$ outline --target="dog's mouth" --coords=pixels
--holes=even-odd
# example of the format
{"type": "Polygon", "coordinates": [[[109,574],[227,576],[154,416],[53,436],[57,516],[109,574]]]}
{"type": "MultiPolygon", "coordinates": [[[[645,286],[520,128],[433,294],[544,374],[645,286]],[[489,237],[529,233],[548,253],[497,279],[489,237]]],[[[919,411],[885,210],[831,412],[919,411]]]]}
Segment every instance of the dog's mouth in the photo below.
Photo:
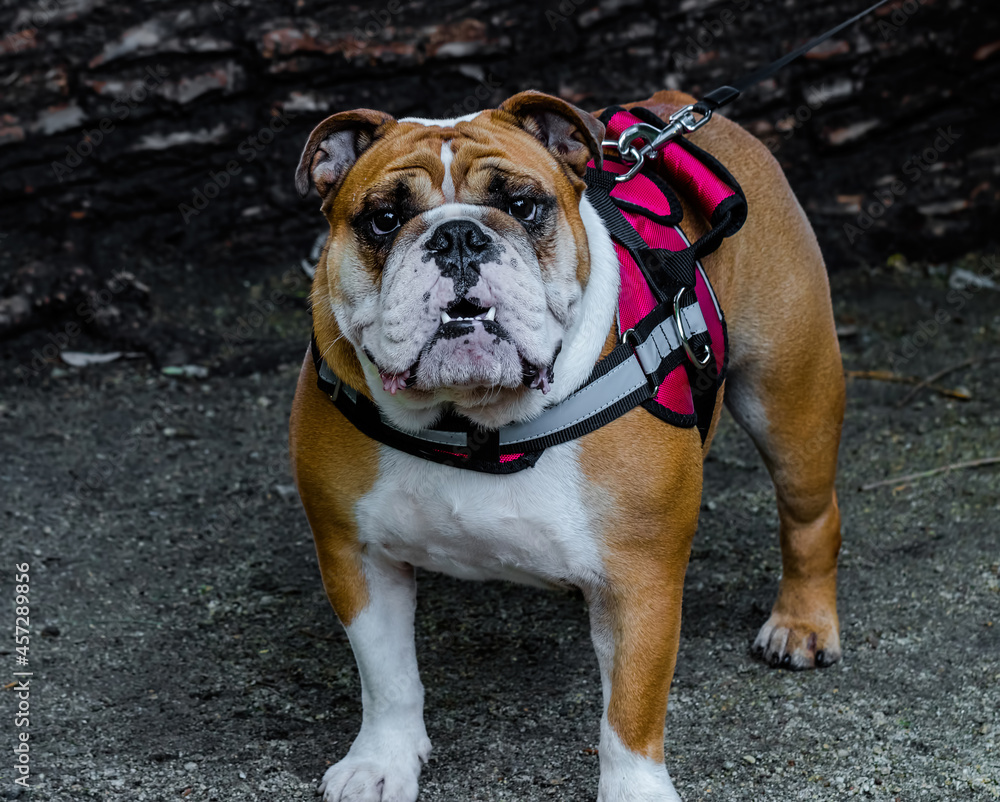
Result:
{"type": "MultiPolygon", "coordinates": [[[[550,391],[552,382],[554,378],[554,357],[551,364],[542,366],[531,363],[521,355],[522,384],[530,389],[539,389],[544,395],[550,391]]],[[[393,395],[402,390],[413,387],[417,381],[417,373],[420,362],[419,358],[410,367],[401,372],[394,372],[380,369],[379,374],[385,391],[393,395]]]]}
{"type": "Polygon", "coordinates": [[[378,369],[384,390],[392,395],[413,388],[427,392],[443,389],[468,390],[514,389],[519,386],[540,390],[544,394],[549,393],[554,377],[554,364],[559,352],[558,347],[549,361],[543,364],[528,358],[519,350],[510,334],[496,318],[496,306],[487,307],[463,298],[442,310],[440,324],[415,361],[403,371],[394,371],[383,368],[369,351],[364,352],[378,369]]]}
{"type": "Polygon", "coordinates": [[[441,313],[441,326],[471,321],[495,322],[496,314],[496,307],[484,307],[466,299],[454,303],[441,313]]]}

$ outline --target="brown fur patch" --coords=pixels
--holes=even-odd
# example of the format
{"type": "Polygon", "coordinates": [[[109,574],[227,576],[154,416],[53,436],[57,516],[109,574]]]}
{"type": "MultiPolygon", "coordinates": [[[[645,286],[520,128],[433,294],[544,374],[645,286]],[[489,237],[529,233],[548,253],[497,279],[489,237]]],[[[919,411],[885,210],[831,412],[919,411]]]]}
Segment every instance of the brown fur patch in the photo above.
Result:
{"type": "Polygon", "coordinates": [[[518,127],[510,116],[501,112],[487,111],[472,120],[458,123],[455,130],[465,137],[455,149],[455,158],[452,164],[452,172],[458,187],[459,175],[463,181],[471,168],[498,168],[545,188],[555,196],[561,215],[560,233],[568,227],[574,246],[578,282],[585,287],[590,273],[589,246],[584,225],[579,213],[579,199],[585,188],[584,181],[567,169],[530,134],[518,127]]]}
{"type": "Polygon", "coordinates": [[[292,409],[289,434],[293,474],[313,533],[324,584],[329,600],[340,620],[347,626],[368,602],[368,588],[361,568],[361,553],[354,513],[354,503],[374,485],[378,462],[378,444],[355,429],[316,386],[316,376],[311,357],[307,352],[301,369],[292,409]]]}
{"type": "Polygon", "coordinates": [[[679,644],[683,582],[699,512],[701,492],[701,443],[697,430],[669,426],[638,407],[621,418],[583,438],[581,461],[588,480],[612,500],[607,518],[602,522],[608,583],[599,592],[606,610],[615,649],[608,719],[626,747],[657,761],[663,760],[663,730],[668,694],[679,644]]]}

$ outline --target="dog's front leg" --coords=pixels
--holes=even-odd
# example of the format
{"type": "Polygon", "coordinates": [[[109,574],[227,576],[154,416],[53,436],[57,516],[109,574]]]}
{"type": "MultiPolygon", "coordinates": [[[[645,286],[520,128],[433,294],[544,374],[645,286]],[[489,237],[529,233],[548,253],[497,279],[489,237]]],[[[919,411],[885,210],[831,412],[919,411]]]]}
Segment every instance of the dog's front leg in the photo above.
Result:
{"type": "Polygon", "coordinates": [[[603,465],[603,497],[615,499],[602,525],[603,562],[601,579],[585,583],[582,588],[590,608],[592,638],[601,671],[604,702],[599,751],[601,767],[598,802],[681,802],[664,764],[664,728],[667,705],[680,639],[683,585],[699,515],[702,485],[701,442],[696,430],[670,427],[639,411],[587,436],[584,452],[594,464],[603,465]],[[659,459],[636,465],[629,450],[619,447],[622,442],[646,442],[659,459]]]}
{"type": "MultiPolygon", "coordinates": [[[[423,722],[423,688],[419,677],[415,651],[414,630],[416,586],[413,568],[366,554],[359,559],[368,601],[345,626],[357,663],[361,679],[363,710],[361,730],[346,756],[326,772],[320,787],[324,802],[414,802],[418,794],[418,778],[422,763],[427,760],[431,746],[423,722]]],[[[325,582],[342,580],[344,576],[329,577],[328,565],[322,565],[325,582]]],[[[336,594],[331,593],[331,600],[336,606],[336,594]]],[[[324,562],[322,548],[319,559],[324,562]]]]}
{"type": "Polygon", "coordinates": [[[612,587],[589,595],[592,636],[601,671],[604,702],[600,741],[600,780],[598,802],[680,802],[664,763],[664,724],[668,694],[674,670],[679,639],[681,596],[683,581],[683,568],[677,580],[654,584],[638,583],[629,587],[612,587]]]}

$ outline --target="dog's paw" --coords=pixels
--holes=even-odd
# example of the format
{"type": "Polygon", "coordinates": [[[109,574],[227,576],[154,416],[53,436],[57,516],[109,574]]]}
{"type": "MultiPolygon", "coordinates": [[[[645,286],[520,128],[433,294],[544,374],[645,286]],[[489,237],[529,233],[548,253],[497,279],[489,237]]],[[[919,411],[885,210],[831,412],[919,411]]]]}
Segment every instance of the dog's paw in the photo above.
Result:
{"type": "Polygon", "coordinates": [[[651,781],[649,777],[640,777],[618,778],[610,782],[602,778],[598,796],[597,802],[682,802],[668,776],[651,781]]]}
{"type": "Polygon", "coordinates": [[[415,747],[369,741],[365,741],[359,736],[346,757],[326,771],[318,790],[324,802],[415,802],[418,795],[418,780],[422,763],[426,761],[431,748],[430,741],[424,736],[417,740],[415,747]]]}
{"type": "Polygon", "coordinates": [[[681,802],[665,766],[625,748],[616,737],[612,738],[602,737],[600,752],[601,756],[601,770],[597,802],[681,802]]]}
{"type": "Polygon", "coordinates": [[[327,771],[319,788],[323,802],[415,802],[418,795],[418,773],[404,767],[387,762],[348,757],[333,766],[327,771]]]}
{"type": "Polygon", "coordinates": [[[752,655],[773,667],[778,667],[796,670],[827,667],[838,661],[841,656],[839,634],[835,613],[832,617],[827,614],[810,617],[795,616],[773,611],[770,617],[760,630],[751,648],[752,655]]]}

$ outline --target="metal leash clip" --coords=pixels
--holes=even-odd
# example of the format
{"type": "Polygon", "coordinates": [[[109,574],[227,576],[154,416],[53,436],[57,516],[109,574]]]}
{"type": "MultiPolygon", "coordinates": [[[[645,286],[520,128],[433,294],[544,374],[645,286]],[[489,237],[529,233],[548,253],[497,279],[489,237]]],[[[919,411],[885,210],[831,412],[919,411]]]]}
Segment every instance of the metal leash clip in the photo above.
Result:
{"type": "Polygon", "coordinates": [[[601,147],[615,147],[623,161],[633,165],[627,172],[615,177],[616,182],[627,181],[636,175],[642,167],[647,157],[666,146],[669,141],[684,133],[691,133],[699,129],[711,119],[713,111],[697,109],[695,105],[689,105],[680,109],[669,117],[667,126],[662,129],[648,123],[640,122],[624,130],[617,140],[604,140],[601,147]],[[641,139],[647,142],[641,148],[636,145],[636,141],[641,139]],[[703,114],[700,118],[695,115],[699,113],[703,114]]]}

